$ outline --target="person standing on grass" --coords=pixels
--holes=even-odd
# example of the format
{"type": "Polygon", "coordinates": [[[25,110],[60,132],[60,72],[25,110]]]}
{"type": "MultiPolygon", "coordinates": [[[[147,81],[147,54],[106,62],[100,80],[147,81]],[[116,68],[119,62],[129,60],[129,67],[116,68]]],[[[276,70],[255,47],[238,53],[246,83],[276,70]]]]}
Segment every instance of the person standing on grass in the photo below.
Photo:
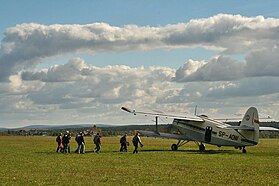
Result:
{"type": "Polygon", "coordinates": [[[64,153],[68,153],[66,152],[70,153],[70,143],[71,135],[69,131],[66,131],[66,132],[62,138],[63,150],[62,152],[64,153]]]}
{"type": "Polygon", "coordinates": [[[99,133],[97,133],[94,137],[94,144],[96,145],[95,150],[96,153],[99,153],[101,148],[101,137],[99,133]]]}
{"type": "Polygon", "coordinates": [[[84,154],[85,152],[85,144],[83,134],[81,131],[79,134],[78,133],[75,139],[78,145],[78,146],[75,152],[79,154],[81,153],[84,154]]]}
{"type": "Polygon", "coordinates": [[[56,137],[56,141],[58,145],[56,152],[59,153],[57,152],[62,152],[62,133],[58,133],[60,134],[56,137]]]}
{"type": "Polygon", "coordinates": [[[75,139],[76,142],[78,146],[77,147],[75,151],[75,153],[78,153],[79,149],[79,142],[78,144],[79,136],[81,134],[77,133],[75,139]]]}
{"type": "Polygon", "coordinates": [[[120,152],[127,152],[127,139],[126,141],[127,134],[125,134],[121,137],[120,142],[121,145],[120,152]]]}
{"type": "Polygon", "coordinates": [[[134,155],[136,153],[137,155],[138,151],[138,145],[139,143],[142,148],[143,146],[143,145],[139,136],[139,133],[136,133],[132,140],[133,144],[135,148],[133,152],[134,155]]]}

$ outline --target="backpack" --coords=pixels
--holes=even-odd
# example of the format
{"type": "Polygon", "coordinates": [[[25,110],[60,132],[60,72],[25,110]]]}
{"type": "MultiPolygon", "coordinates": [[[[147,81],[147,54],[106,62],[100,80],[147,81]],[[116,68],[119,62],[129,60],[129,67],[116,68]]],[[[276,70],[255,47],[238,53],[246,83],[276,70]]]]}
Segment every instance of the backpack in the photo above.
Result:
{"type": "Polygon", "coordinates": [[[124,135],[123,137],[121,137],[120,141],[121,145],[123,143],[125,143],[125,140],[126,142],[124,135]]]}
{"type": "Polygon", "coordinates": [[[135,143],[133,144],[138,143],[138,136],[134,136],[132,140],[132,142],[135,143]]]}
{"type": "Polygon", "coordinates": [[[56,141],[56,142],[60,142],[60,136],[57,136],[56,141]]]}
{"type": "Polygon", "coordinates": [[[82,143],[81,139],[81,135],[77,135],[76,138],[76,142],[78,143],[82,143]]]}
{"type": "Polygon", "coordinates": [[[94,138],[94,142],[95,144],[99,143],[99,136],[97,134],[94,138]]]}
{"type": "Polygon", "coordinates": [[[65,144],[68,144],[70,139],[70,135],[69,137],[66,133],[62,138],[62,142],[65,144]]]}

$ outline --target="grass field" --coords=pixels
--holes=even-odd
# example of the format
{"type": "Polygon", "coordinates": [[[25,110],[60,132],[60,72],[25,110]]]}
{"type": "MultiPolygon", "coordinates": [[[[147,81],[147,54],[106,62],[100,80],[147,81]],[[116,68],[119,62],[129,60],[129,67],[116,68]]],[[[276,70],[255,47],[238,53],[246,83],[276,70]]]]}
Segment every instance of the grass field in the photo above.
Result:
{"type": "MultiPolygon", "coordinates": [[[[175,152],[170,150],[170,145],[177,141],[162,139],[146,138],[142,138],[144,146],[137,155],[132,154],[132,146],[129,146],[128,153],[119,153],[119,138],[113,137],[102,138],[103,144],[101,154],[92,153],[94,146],[91,138],[86,138],[86,154],[65,154],[55,153],[56,146],[55,137],[10,137],[0,136],[0,185],[251,185],[279,185],[279,139],[262,139],[258,145],[253,147],[247,148],[247,154],[242,154],[241,151],[226,147],[219,148],[214,146],[206,145],[207,152],[201,153],[197,151],[198,147],[193,143],[187,144],[175,152]]],[[[77,146],[72,138],[71,147],[73,152],[77,146]]],[[[131,136],[127,139],[131,142],[131,136]]]]}

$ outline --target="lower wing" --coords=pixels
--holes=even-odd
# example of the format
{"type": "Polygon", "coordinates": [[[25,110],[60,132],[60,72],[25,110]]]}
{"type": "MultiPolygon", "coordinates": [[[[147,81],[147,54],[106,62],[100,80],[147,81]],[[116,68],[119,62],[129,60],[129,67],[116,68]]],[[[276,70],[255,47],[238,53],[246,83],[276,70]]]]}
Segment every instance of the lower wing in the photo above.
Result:
{"type": "Polygon", "coordinates": [[[153,131],[137,130],[136,131],[142,135],[149,137],[161,138],[170,139],[181,140],[185,140],[194,141],[194,140],[187,137],[183,135],[176,134],[166,133],[162,133],[153,131]]]}
{"type": "Polygon", "coordinates": [[[259,130],[262,131],[278,131],[279,133],[279,129],[272,127],[259,127],[259,130]]]}
{"type": "MultiPolygon", "coordinates": [[[[247,130],[251,131],[255,130],[255,128],[251,126],[235,126],[225,125],[221,125],[223,126],[218,126],[218,128],[228,129],[243,130],[247,130]]],[[[259,127],[259,131],[279,131],[279,129],[272,127],[259,127]]]]}

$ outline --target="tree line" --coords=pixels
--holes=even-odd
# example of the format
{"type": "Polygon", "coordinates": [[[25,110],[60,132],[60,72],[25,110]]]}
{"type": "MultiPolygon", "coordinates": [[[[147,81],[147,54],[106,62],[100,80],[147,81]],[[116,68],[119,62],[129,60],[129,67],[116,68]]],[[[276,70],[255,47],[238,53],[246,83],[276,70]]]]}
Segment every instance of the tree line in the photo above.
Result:
{"type": "MultiPolygon", "coordinates": [[[[0,136],[57,136],[60,132],[65,133],[66,131],[70,131],[73,137],[74,136],[79,132],[83,132],[85,136],[91,136],[95,133],[100,132],[103,137],[110,136],[120,136],[124,134],[133,135],[135,130],[144,130],[155,131],[156,129],[155,125],[132,125],[118,126],[114,126],[98,127],[98,125],[94,125],[93,127],[87,127],[65,128],[45,129],[30,129],[26,130],[22,129],[18,130],[10,130],[0,131],[0,136]]],[[[279,132],[261,132],[260,135],[261,138],[279,138],[279,132]]],[[[158,131],[167,133],[172,131],[172,125],[170,124],[160,124],[162,125],[158,125],[158,131]]],[[[272,127],[279,128],[279,123],[277,122],[261,122],[260,126],[270,126],[272,127]]],[[[232,122],[228,124],[234,125],[238,125],[238,122],[232,122]]]]}

